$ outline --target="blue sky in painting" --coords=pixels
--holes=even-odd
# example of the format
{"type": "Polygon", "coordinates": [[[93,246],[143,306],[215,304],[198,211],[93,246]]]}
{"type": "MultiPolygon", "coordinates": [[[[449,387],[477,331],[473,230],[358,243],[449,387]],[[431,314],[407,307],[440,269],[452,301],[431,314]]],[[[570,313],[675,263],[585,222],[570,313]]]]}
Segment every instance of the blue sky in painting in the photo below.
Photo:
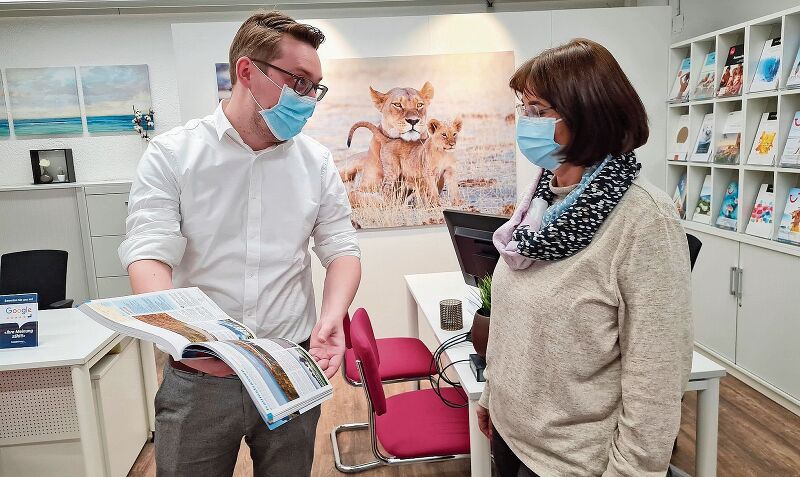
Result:
{"type": "Polygon", "coordinates": [[[147,65],[114,65],[112,66],[80,66],[80,72],[87,117],[100,116],[131,115],[133,105],[143,111],[147,111],[152,105],[151,101],[149,77],[147,65]]]}
{"type": "Polygon", "coordinates": [[[76,76],[74,67],[54,67],[50,68],[10,68],[6,70],[11,113],[15,120],[51,118],[69,118],[80,117],[76,76]]]}

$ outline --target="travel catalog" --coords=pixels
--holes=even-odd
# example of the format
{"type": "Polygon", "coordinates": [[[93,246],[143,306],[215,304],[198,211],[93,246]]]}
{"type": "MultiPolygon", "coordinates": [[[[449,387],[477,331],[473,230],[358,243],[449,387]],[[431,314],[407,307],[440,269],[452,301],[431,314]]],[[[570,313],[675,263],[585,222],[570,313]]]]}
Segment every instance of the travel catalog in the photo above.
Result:
{"type": "Polygon", "coordinates": [[[786,87],[787,89],[800,88],[800,49],[799,47],[794,60],[790,67],[790,71],[789,76],[787,80],[786,87]]]}
{"type": "Polygon", "coordinates": [[[777,37],[766,41],[750,87],[750,92],[759,92],[773,90],[777,89],[780,73],[781,49],[781,38],[777,37]]]}
{"type": "Polygon", "coordinates": [[[692,96],[694,100],[698,100],[711,98],[714,96],[716,85],[716,78],[715,74],[716,70],[716,52],[711,52],[706,55],[700,74],[699,79],[692,96]]]}
{"type": "Polygon", "coordinates": [[[672,144],[667,159],[671,161],[686,161],[689,145],[689,130],[690,116],[687,114],[680,116],[675,130],[673,136],[672,144]]]}
{"type": "Polygon", "coordinates": [[[742,111],[733,111],[728,114],[724,127],[722,137],[716,147],[716,151],[714,157],[714,162],[718,164],[724,164],[731,165],[738,164],[740,152],[742,125],[742,111]]]}
{"type": "Polygon", "coordinates": [[[780,167],[791,167],[796,168],[800,167],[800,110],[794,114],[786,143],[780,161],[780,167]]]}
{"type": "Polygon", "coordinates": [[[674,81],[672,91],[670,95],[670,102],[684,102],[689,100],[689,90],[690,62],[690,58],[683,59],[674,81]]]}
{"type": "Polygon", "coordinates": [[[777,136],[778,124],[776,112],[769,112],[762,115],[750,154],[747,163],[749,165],[754,165],[773,166],[776,155],[775,146],[777,136]]]}
{"type": "Polygon", "coordinates": [[[722,74],[719,87],[717,93],[717,97],[737,96],[741,94],[743,82],[744,43],[730,48],[722,74]]]}
{"type": "Polygon", "coordinates": [[[293,342],[283,339],[257,339],[254,333],[243,324],[232,319],[198,288],[182,288],[131,296],[93,300],[82,305],[78,308],[95,321],[119,333],[155,343],[171,354],[175,361],[216,357],[222,360],[237,374],[269,428],[274,429],[295,417],[332,397],[332,387],[322,370],[305,350],[293,342]]]}

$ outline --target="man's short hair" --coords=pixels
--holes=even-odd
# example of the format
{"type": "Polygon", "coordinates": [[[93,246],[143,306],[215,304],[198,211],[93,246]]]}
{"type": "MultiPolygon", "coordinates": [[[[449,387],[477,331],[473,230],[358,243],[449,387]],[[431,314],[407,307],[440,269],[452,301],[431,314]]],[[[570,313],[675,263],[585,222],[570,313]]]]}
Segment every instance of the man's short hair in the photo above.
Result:
{"type": "Polygon", "coordinates": [[[287,34],[318,49],[325,39],[324,34],[317,28],[310,25],[299,23],[288,16],[276,11],[260,11],[252,15],[241,25],[234,38],[229,50],[229,62],[231,81],[232,86],[237,81],[236,64],[240,58],[245,56],[267,62],[271,61],[280,55],[280,40],[287,34]]]}

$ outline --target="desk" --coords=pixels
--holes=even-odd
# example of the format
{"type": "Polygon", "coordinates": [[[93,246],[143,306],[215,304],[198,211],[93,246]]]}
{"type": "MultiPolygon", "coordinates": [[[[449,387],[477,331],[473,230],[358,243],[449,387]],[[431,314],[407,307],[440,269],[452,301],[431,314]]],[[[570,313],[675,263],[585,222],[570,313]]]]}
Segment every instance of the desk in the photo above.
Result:
{"type": "MultiPolygon", "coordinates": [[[[432,330],[438,344],[458,334],[464,333],[470,329],[475,309],[466,299],[469,292],[460,272],[405,275],[407,289],[408,334],[413,337],[419,337],[419,316],[424,317],[422,322],[432,330]],[[457,298],[462,300],[464,307],[464,329],[456,331],[443,331],[439,325],[439,302],[446,298],[457,298]]],[[[688,390],[698,391],[697,415],[696,468],[696,477],[716,477],[719,391],[719,381],[726,373],[724,368],[695,352],[693,356],[692,368],[688,390]]],[[[491,477],[491,463],[489,441],[479,430],[475,413],[475,407],[484,387],[484,383],[477,382],[467,362],[453,365],[464,390],[469,397],[471,464],[471,477],[491,477]]],[[[467,342],[449,349],[446,354],[451,362],[467,359],[474,350],[471,343],[467,342]]]]}
{"type": "Polygon", "coordinates": [[[39,347],[0,350],[0,471],[1,475],[78,475],[90,477],[118,476],[124,460],[137,455],[155,426],[153,400],[157,386],[153,345],[125,337],[96,323],[75,308],[39,311],[39,347]],[[138,396],[124,396],[121,403],[108,398],[104,402],[102,392],[139,390],[138,396]],[[127,434],[114,431],[120,425],[138,428],[144,440],[136,445],[127,434]],[[120,442],[121,438],[126,445],[109,448],[107,442],[120,442]],[[121,405],[126,405],[121,412],[116,412],[121,405]]]}

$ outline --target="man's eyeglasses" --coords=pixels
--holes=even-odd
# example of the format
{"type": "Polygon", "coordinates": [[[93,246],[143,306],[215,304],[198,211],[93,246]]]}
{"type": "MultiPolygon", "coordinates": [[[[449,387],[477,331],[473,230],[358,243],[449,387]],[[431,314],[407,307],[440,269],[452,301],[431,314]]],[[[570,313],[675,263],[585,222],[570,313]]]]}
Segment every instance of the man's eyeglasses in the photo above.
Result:
{"type": "Polygon", "coordinates": [[[313,90],[315,93],[316,101],[321,101],[329,89],[324,85],[315,83],[307,78],[300,76],[276,66],[270,63],[255,59],[251,59],[252,62],[261,64],[274,69],[291,77],[294,81],[293,89],[299,96],[308,96],[313,90]]]}
{"type": "Polygon", "coordinates": [[[551,107],[546,107],[540,108],[535,105],[531,104],[516,104],[516,111],[520,116],[529,117],[541,117],[548,111],[555,111],[555,108],[551,107]]]}

